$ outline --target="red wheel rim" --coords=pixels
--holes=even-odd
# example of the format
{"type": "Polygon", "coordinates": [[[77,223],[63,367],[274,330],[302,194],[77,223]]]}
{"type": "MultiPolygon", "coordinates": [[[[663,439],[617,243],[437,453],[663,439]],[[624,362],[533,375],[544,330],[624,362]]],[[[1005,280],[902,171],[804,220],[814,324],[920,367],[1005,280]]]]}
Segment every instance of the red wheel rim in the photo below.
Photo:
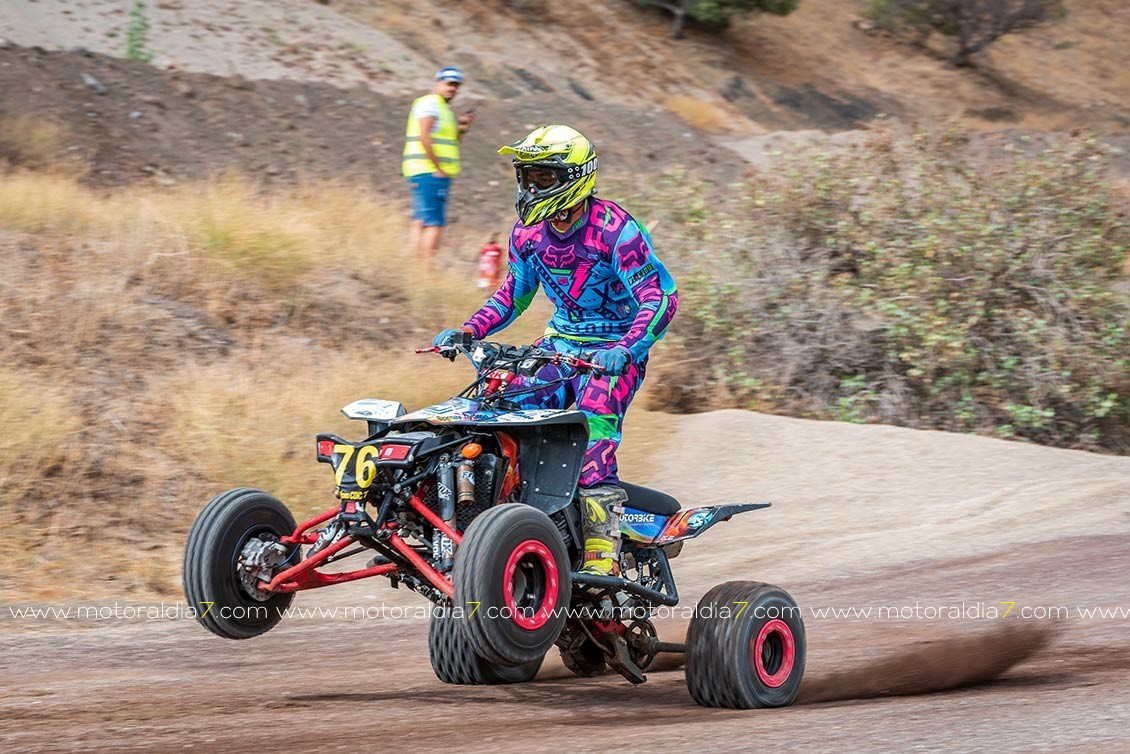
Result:
{"type": "Polygon", "coordinates": [[[505,603],[513,622],[525,630],[536,630],[548,622],[555,606],[559,584],[557,565],[550,550],[544,543],[536,540],[526,540],[518,545],[512,552],[506,564],[503,578],[505,603]],[[522,586],[517,598],[515,594],[516,583],[522,586]]]}
{"type": "Polygon", "coordinates": [[[752,660],[757,674],[762,683],[771,688],[780,687],[790,676],[794,666],[796,653],[795,639],[791,630],[785,622],[779,619],[772,619],[762,626],[755,640],[751,642],[752,660]]]}

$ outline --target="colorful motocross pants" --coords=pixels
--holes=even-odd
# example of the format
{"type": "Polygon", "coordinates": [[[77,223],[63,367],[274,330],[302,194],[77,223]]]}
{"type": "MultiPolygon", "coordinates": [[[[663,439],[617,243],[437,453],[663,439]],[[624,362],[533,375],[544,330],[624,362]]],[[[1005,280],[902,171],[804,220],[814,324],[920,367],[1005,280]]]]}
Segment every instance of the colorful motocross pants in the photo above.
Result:
{"type": "MultiPolygon", "coordinates": [[[[578,485],[585,487],[619,483],[616,453],[621,441],[624,416],[645,375],[647,358],[638,363],[631,363],[624,375],[595,377],[575,373],[571,368],[554,365],[548,365],[540,369],[529,384],[554,381],[565,378],[564,382],[547,386],[524,396],[516,396],[516,402],[524,409],[564,409],[574,404],[588,419],[589,439],[578,485]]],[[[546,338],[538,342],[541,347],[582,357],[603,347],[612,347],[613,343],[579,343],[561,338],[546,338]]]]}

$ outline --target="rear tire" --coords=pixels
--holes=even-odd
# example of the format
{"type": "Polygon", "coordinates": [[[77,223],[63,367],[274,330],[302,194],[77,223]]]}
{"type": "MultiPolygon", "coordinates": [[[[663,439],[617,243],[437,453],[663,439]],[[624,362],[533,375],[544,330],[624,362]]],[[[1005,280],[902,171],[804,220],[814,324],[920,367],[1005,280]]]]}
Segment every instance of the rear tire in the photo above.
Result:
{"type": "Polygon", "coordinates": [[[686,683],[692,697],[701,706],[740,709],[788,706],[795,700],[803,677],[806,655],[805,631],[799,608],[789,594],[778,587],[757,582],[734,581],[717,585],[701,599],[689,629],[687,641],[686,683]]]}
{"type": "Polygon", "coordinates": [[[462,631],[461,622],[466,620],[465,616],[456,616],[447,608],[435,608],[432,613],[429,625],[429,658],[436,677],[444,683],[463,685],[495,685],[526,682],[534,679],[542,664],[543,657],[526,664],[514,667],[499,666],[476,654],[462,631]]]}
{"type": "Polygon", "coordinates": [[[467,529],[457,552],[454,569],[454,604],[467,614],[462,631],[476,654],[496,665],[514,667],[528,664],[543,657],[559,636],[566,620],[571,592],[571,576],[569,556],[561,536],[552,521],[541,511],[523,504],[506,504],[489,509],[477,517],[467,529]]]}
{"type": "MultiPolygon", "coordinates": [[[[264,633],[276,625],[293,599],[293,593],[253,594],[241,580],[237,563],[245,546],[252,537],[274,542],[293,533],[296,524],[289,510],[276,498],[263,491],[240,487],[214,497],[198,515],[188,535],[183,566],[183,587],[189,606],[196,611],[198,620],[205,628],[222,637],[233,639],[247,639],[264,633]]],[[[290,557],[297,563],[295,545],[289,549],[290,557]]]]}

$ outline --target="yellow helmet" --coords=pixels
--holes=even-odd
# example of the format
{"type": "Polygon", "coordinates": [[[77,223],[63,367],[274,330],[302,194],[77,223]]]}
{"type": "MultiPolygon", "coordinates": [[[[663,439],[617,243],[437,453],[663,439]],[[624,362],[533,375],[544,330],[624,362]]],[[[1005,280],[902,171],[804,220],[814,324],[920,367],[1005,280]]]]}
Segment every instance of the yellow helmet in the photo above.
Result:
{"type": "Polygon", "coordinates": [[[517,185],[516,210],[521,223],[528,228],[574,206],[595,192],[597,157],[592,143],[575,129],[562,125],[550,125],[537,128],[520,141],[500,148],[499,154],[511,154],[516,172],[517,185]]]}

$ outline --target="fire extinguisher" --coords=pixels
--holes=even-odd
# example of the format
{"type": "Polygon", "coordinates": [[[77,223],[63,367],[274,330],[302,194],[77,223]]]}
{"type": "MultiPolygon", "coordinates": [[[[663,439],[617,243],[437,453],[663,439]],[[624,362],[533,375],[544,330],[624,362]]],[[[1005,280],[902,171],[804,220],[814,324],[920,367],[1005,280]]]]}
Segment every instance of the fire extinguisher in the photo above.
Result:
{"type": "Polygon", "coordinates": [[[491,288],[497,286],[500,277],[502,250],[498,244],[496,238],[492,238],[489,242],[482,247],[479,257],[478,267],[477,288],[491,288]]]}

